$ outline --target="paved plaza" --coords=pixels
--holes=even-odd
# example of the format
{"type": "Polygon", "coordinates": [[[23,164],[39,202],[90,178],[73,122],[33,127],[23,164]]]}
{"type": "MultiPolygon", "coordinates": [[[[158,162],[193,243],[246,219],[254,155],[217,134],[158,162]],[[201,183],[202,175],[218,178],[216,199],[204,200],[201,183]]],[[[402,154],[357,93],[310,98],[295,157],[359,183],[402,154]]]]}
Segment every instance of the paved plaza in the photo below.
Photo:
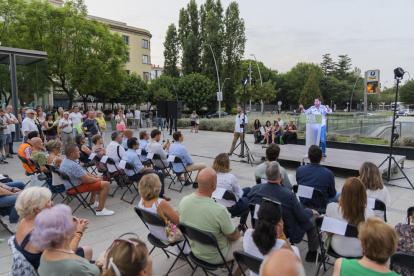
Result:
{"type": "MultiPolygon", "coordinates": [[[[118,190],[114,197],[108,197],[106,208],[115,211],[115,216],[95,217],[89,209],[80,208],[74,215],[80,218],[90,219],[89,227],[84,234],[80,246],[88,245],[93,248],[95,258],[103,251],[109,247],[114,239],[127,232],[137,233],[141,239],[147,242],[147,246],[151,249],[152,247],[147,241],[148,230],[133,210],[139,203],[139,196],[132,205],[119,200],[124,190],[118,190]]],[[[199,131],[198,133],[191,133],[189,129],[180,129],[184,135],[184,143],[196,163],[203,163],[210,167],[215,156],[220,153],[227,152],[230,148],[233,137],[233,133],[199,131]]],[[[414,191],[409,189],[387,186],[392,201],[387,207],[388,223],[393,226],[400,222],[405,222],[407,208],[414,205],[414,191]]],[[[259,157],[255,157],[253,167],[249,164],[241,162],[241,159],[233,155],[231,159],[232,174],[236,176],[241,187],[250,187],[255,185],[254,174],[255,168],[262,162],[259,157]]],[[[0,239],[5,239],[0,245],[0,276],[10,274],[12,259],[11,251],[7,244],[10,234],[0,228],[0,239]]],[[[15,181],[22,181],[26,182],[30,179],[24,174],[24,170],[18,158],[15,155],[13,159],[7,159],[9,165],[0,165],[0,173],[9,175],[15,181]]],[[[153,276],[164,275],[168,270],[174,260],[173,255],[169,260],[161,250],[156,249],[151,255],[153,259],[153,276]]],[[[170,204],[177,210],[182,198],[196,191],[190,186],[184,187],[182,193],[167,189],[170,182],[166,179],[165,188],[165,195],[171,198],[170,204]]],[[[340,190],[346,179],[351,176],[357,176],[357,171],[339,170],[333,170],[335,175],[336,189],[340,190]]],[[[179,260],[170,275],[174,276],[191,274],[191,268],[183,261],[179,260]]],[[[288,173],[294,175],[299,163],[291,162],[282,162],[281,165],[285,167],[288,173]]],[[[406,160],[405,165],[405,171],[414,181],[414,161],[406,160]]],[[[316,270],[315,263],[304,262],[305,269],[307,275],[314,275],[316,270]]],[[[253,135],[247,135],[246,140],[250,148],[256,150],[261,149],[261,145],[253,145],[253,135]]],[[[303,261],[307,251],[307,242],[301,242],[298,246],[301,252],[303,261]]],[[[326,273],[321,269],[320,275],[332,275],[333,270],[330,266],[326,273]]],[[[108,130],[105,136],[105,146],[110,142],[110,132],[108,130]]],[[[407,185],[405,180],[394,181],[394,184],[407,185]]],[[[172,141],[172,137],[164,130],[165,138],[172,141]]],[[[54,199],[55,204],[62,201],[60,195],[54,199]]],[[[205,275],[200,268],[195,275],[205,275]]],[[[227,275],[227,273],[220,271],[215,272],[220,275],[227,275]]],[[[15,143],[16,153],[20,143],[15,143]]],[[[134,136],[138,138],[138,132],[134,131],[134,136]]],[[[238,225],[237,217],[233,224],[238,225]]],[[[116,188],[114,183],[111,192],[116,188]]],[[[239,148],[234,152],[239,154],[239,148]]],[[[152,131],[149,128],[145,130],[152,131]]],[[[72,207],[76,205],[71,203],[72,207]]]]}

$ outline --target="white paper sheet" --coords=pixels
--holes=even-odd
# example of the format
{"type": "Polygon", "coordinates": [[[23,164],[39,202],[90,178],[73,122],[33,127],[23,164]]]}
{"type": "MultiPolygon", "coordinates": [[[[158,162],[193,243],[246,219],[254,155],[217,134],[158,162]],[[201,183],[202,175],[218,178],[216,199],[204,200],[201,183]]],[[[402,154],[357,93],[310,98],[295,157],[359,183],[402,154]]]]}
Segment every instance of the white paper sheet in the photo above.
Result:
{"type": "Polygon", "coordinates": [[[298,185],[298,190],[297,195],[300,197],[311,199],[313,194],[314,188],[308,187],[309,186],[298,185]]]}
{"type": "Polygon", "coordinates": [[[267,180],[262,178],[261,181],[261,183],[267,183],[267,180]]]}
{"type": "Polygon", "coordinates": [[[6,179],[6,177],[4,177],[1,173],[0,175],[0,180],[6,179]]]}
{"type": "Polygon", "coordinates": [[[108,156],[103,156],[100,161],[102,163],[106,163],[106,162],[108,158],[108,156]]]}
{"type": "Polygon", "coordinates": [[[176,156],[172,155],[169,155],[168,158],[169,163],[170,162],[174,162],[176,156]]]}
{"type": "Polygon", "coordinates": [[[125,169],[126,163],[126,161],[124,160],[120,160],[119,165],[119,166],[121,169],[125,169]]]}
{"type": "Polygon", "coordinates": [[[347,226],[347,222],[332,218],[328,217],[324,217],[324,219],[321,228],[322,231],[328,232],[341,235],[344,236],[346,231],[347,226]]]}
{"type": "Polygon", "coordinates": [[[95,153],[91,153],[89,157],[88,158],[89,160],[93,160],[96,155],[95,153]]]}
{"type": "Polygon", "coordinates": [[[224,194],[226,191],[226,189],[220,188],[215,188],[217,189],[213,192],[212,197],[213,198],[218,199],[222,199],[224,194]]]}
{"type": "Polygon", "coordinates": [[[367,201],[367,207],[371,209],[374,209],[375,207],[375,199],[373,198],[369,198],[368,196],[367,201]]]}
{"type": "Polygon", "coordinates": [[[137,149],[136,151],[138,155],[141,155],[142,149],[137,149]]]}
{"type": "Polygon", "coordinates": [[[258,219],[258,212],[260,208],[260,205],[258,204],[255,205],[254,216],[253,217],[254,219],[258,219]]]}
{"type": "Polygon", "coordinates": [[[154,155],[154,153],[147,153],[147,158],[152,160],[154,155]]]}

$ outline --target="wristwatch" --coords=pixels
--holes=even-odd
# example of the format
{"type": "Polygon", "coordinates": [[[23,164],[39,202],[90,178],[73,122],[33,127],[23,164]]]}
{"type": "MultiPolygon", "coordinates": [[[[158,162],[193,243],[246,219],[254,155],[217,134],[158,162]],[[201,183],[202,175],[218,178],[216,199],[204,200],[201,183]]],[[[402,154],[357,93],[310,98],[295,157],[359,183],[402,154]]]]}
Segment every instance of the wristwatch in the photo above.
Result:
{"type": "Polygon", "coordinates": [[[13,189],[10,191],[14,193],[15,192],[15,188],[11,188],[13,189]]]}

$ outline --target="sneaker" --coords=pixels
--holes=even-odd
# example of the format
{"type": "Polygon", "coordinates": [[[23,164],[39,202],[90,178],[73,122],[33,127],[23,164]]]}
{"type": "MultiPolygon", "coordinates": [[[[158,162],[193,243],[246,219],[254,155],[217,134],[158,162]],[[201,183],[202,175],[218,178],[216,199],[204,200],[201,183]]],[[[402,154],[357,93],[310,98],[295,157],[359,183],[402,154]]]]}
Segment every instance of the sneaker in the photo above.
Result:
{"type": "Polygon", "coordinates": [[[231,153],[227,153],[228,156],[231,156],[233,154],[231,153]]]}
{"type": "Polygon", "coordinates": [[[184,184],[184,186],[188,186],[194,184],[188,179],[187,179],[184,184]]]}
{"type": "Polygon", "coordinates": [[[114,211],[108,210],[105,208],[104,208],[100,211],[96,210],[96,216],[106,216],[113,215],[114,213],[114,211]]]}
{"type": "Polygon", "coordinates": [[[13,233],[16,233],[17,232],[18,224],[20,223],[8,223],[7,226],[9,230],[13,233]]]}
{"type": "Polygon", "coordinates": [[[170,201],[172,199],[170,198],[169,198],[164,195],[163,194],[162,199],[163,199],[167,201],[170,201]]]}
{"type": "Polygon", "coordinates": [[[244,158],[244,154],[239,154],[238,157],[240,158],[244,158]]]}
{"type": "Polygon", "coordinates": [[[93,208],[97,208],[99,206],[99,202],[96,201],[92,204],[90,204],[90,207],[93,208]]]}
{"type": "Polygon", "coordinates": [[[2,161],[1,159],[0,164],[8,164],[8,162],[3,160],[2,161]]]}

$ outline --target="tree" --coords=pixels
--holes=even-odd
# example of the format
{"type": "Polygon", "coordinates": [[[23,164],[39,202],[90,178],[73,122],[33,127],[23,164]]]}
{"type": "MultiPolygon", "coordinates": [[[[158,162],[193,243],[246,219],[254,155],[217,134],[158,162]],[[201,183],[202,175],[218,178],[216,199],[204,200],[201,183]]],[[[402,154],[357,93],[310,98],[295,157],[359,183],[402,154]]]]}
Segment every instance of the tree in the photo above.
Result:
{"type": "Polygon", "coordinates": [[[257,95],[256,97],[258,101],[259,99],[265,103],[269,103],[275,99],[278,92],[280,92],[280,89],[278,90],[275,89],[275,84],[270,80],[267,82],[263,83],[263,85],[260,85],[258,80],[256,83],[257,89],[257,95]]]}
{"type": "Polygon", "coordinates": [[[162,100],[172,100],[174,99],[174,95],[172,94],[168,88],[162,87],[155,91],[154,95],[154,99],[155,101],[162,100]]]}
{"type": "Polygon", "coordinates": [[[319,87],[313,73],[311,73],[308,80],[305,85],[300,95],[299,102],[301,104],[305,107],[308,107],[314,105],[314,102],[315,98],[320,98],[322,101],[322,95],[319,89],[319,87]]]}
{"type": "Polygon", "coordinates": [[[323,56],[323,60],[320,66],[322,69],[325,77],[330,76],[331,76],[333,71],[334,71],[335,67],[335,65],[332,58],[331,59],[330,54],[326,54],[324,55],[323,56]]]}
{"type": "Polygon", "coordinates": [[[165,49],[164,52],[164,69],[163,74],[173,77],[179,77],[179,72],[177,67],[178,63],[179,47],[179,41],[177,32],[176,28],[174,24],[171,24],[168,28],[164,44],[165,49]]]}
{"type": "Polygon", "coordinates": [[[183,75],[186,75],[194,73],[199,73],[200,71],[200,42],[196,35],[195,35],[191,32],[188,36],[184,41],[183,47],[182,66],[182,71],[183,75]]]}
{"type": "Polygon", "coordinates": [[[350,72],[351,66],[352,68],[351,58],[348,57],[348,55],[338,55],[339,59],[337,63],[335,63],[335,67],[334,74],[337,79],[341,81],[342,80],[348,80],[349,76],[351,76],[352,72],[350,72]]]}
{"type": "Polygon", "coordinates": [[[147,97],[147,91],[148,89],[147,82],[142,79],[140,75],[139,75],[135,72],[131,73],[133,74],[127,75],[127,76],[124,89],[117,98],[119,102],[127,106],[143,102],[147,97]]]}
{"type": "Polygon", "coordinates": [[[169,76],[162,74],[159,78],[152,80],[151,84],[149,84],[147,97],[145,100],[150,103],[154,105],[157,101],[157,94],[160,89],[160,88],[164,88],[171,92],[172,95],[175,100],[176,96],[176,92],[178,92],[174,89],[178,88],[179,79],[177,78],[173,78],[169,76]]]}
{"type": "Polygon", "coordinates": [[[400,87],[399,92],[399,99],[402,103],[403,101],[405,105],[414,103],[414,80],[412,79],[408,81],[405,84],[400,87]]]}
{"type": "Polygon", "coordinates": [[[215,102],[216,90],[211,80],[202,75],[198,73],[193,73],[182,78],[178,85],[178,96],[188,108],[196,110],[206,105],[210,102],[215,102]]]}

